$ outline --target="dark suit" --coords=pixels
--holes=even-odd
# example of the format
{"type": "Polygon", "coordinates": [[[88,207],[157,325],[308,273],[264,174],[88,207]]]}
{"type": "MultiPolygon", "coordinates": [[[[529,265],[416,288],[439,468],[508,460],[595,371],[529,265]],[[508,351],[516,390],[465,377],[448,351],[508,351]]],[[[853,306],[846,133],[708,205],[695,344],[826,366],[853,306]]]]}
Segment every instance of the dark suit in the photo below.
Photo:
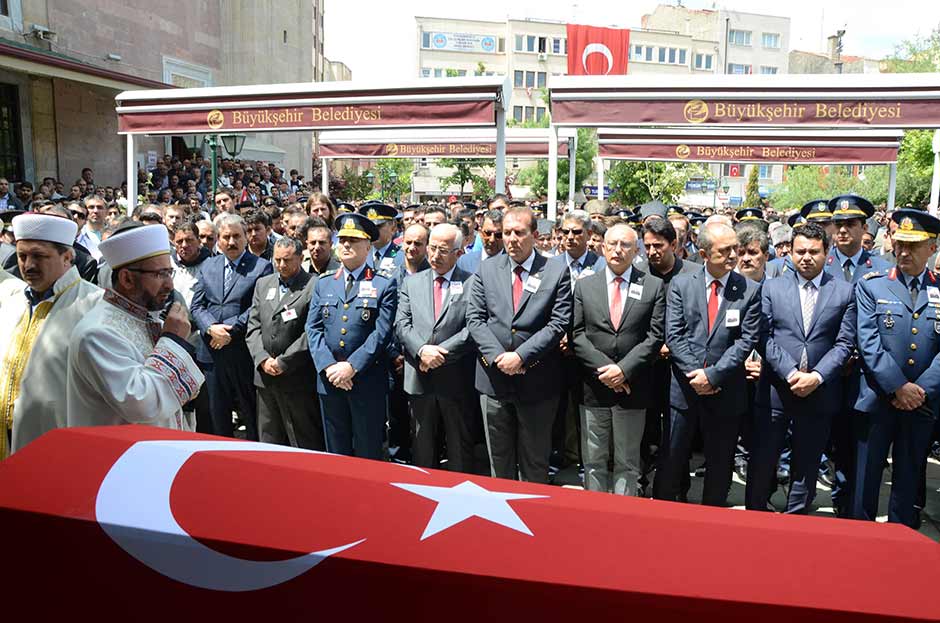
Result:
{"type": "Polygon", "coordinates": [[[832,418],[841,409],[844,379],[842,369],[854,350],[856,315],[854,287],[823,272],[809,331],[805,333],[800,294],[800,280],[797,273],[788,271],[785,276],[765,282],[762,288],[762,310],[765,320],[760,350],[764,359],[755,397],[756,445],[748,465],[746,504],[751,510],[766,510],[768,500],[776,483],[775,469],[788,426],[792,426],[792,452],[787,512],[806,514],[814,498],[817,469],[828,436],[832,418]],[[793,394],[786,379],[799,365],[805,348],[808,372],[818,372],[824,382],[808,396],[802,399],[793,394]]]}
{"type": "Polygon", "coordinates": [[[276,274],[263,277],[257,281],[247,327],[246,341],[255,367],[254,380],[258,397],[258,424],[260,441],[316,450],[325,450],[321,417],[313,379],[317,375],[309,352],[305,327],[312,290],[317,279],[301,269],[290,281],[283,293],[280,284],[280,277],[276,274]],[[281,374],[272,376],[261,370],[262,363],[269,358],[275,358],[282,370],[281,374]]]}
{"type": "Polygon", "coordinates": [[[439,422],[443,423],[448,453],[448,470],[470,472],[472,468],[473,440],[471,430],[475,392],[472,384],[475,348],[466,325],[466,306],[473,275],[455,265],[439,317],[434,319],[434,283],[438,275],[434,270],[426,270],[403,280],[399,290],[399,301],[395,325],[395,332],[405,359],[404,374],[404,390],[407,394],[413,430],[412,453],[414,464],[423,467],[437,467],[437,433],[439,422]],[[448,351],[443,366],[423,373],[419,368],[419,350],[427,344],[440,346],[448,351]]]}
{"type": "MultiPolygon", "coordinates": [[[[833,506],[839,516],[851,517],[855,506],[854,493],[856,489],[857,456],[856,451],[860,429],[855,404],[859,395],[861,372],[857,362],[858,354],[854,353],[842,371],[845,377],[843,385],[843,394],[839,411],[833,416],[827,450],[828,457],[832,459],[835,469],[831,494],[833,506]]],[[[867,274],[877,272],[887,272],[891,267],[883,257],[862,249],[858,262],[853,268],[851,284],[855,285],[867,274]]],[[[847,281],[834,245],[829,252],[824,269],[829,274],[841,281],[847,281]]]]}
{"type": "Polygon", "coordinates": [[[666,321],[666,343],[670,350],[672,362],[672,378],[670,390],[671,416],[671,435],[669,453],[664,465],[662,497],[675,501],[679,493],[681,472],[688,458],[696,428],[701,425],[705,445],[706,473],[702,504],[721,506],[725,505],[731,480],[734,449],[741,416],[747,407],[747,384],[743,363],[758,344],[761,323],[760,308],[760,285],[734,272],[729,273],[725,288],[719,294],[721,299],[714,325],[709,332],[705,281],[712,281],[705,268],[673,279],[668,297],[666,321]],[[685,374],[703,368],[710,385],[720,391],[715,395],[699,396],[692,388],[685,374]]]}
{"type": "Polygon", "coordinates": [[[231,413],[236,403],[245,424],[248,439],[257,440],[256,398],[254,388],[254,366],[245,339],[246,331],[257,280],[273,271],[270,263],[246,251],[238,262],[228,288],[224,287],[227,258],[224,253],[207,259],[200,265],[198,277],[193,293],[191,314],[203,338],[197,347],[197,361],[205,368],[214,434],[230,437],[234,434],[231,413]],[[206,331],[214,324],[230,325],[231,343],[217,350],[208,347],[211,340],[206,331]]]}
{"type": "Polygon", "coordinates": [[[573,344],[575,356],[582,367],[584,412],[582,426],[582,453],[584,457],[585,481],[590,489],[607,490],[608,439],[612,428],[615,436],[614,492],[635,495],[640,474],[640,446],[645,426],[645,409],[650,406],[653,397],[652,364],[658,356],[664,339],[665,286],[659,278],[648,275],[637,268],[632,268],[622,301],[620,321],[614,327],[610,314],[608,274],[604,269],[578,281],[575,286],[573,344]],[[631,393],[615,392],[598,380],[597,369],[615,363],[622,371],[631,393]]]}
{"type": "Polygon", "coordinates": [[[551,428],[563,379],[562,364],[558,344],[570,325],[572,317],[569,270],[562,263],[551,263],[533,250],[531,269],[517,309],[513,308],[512,287],[514,261],[506,254],[481,263],[477,279],[473,280],[467,311],[467,325],[480,353],[476,371],[476,389],[487,397],[485,415],[493,476],[515,479],[518,466],[522,479],[546,483],[551,440],[551,428]],[[498,369],[494,359],[505,352],[514,352],[522,358],[525,373],[509,376],[498,369]]]}

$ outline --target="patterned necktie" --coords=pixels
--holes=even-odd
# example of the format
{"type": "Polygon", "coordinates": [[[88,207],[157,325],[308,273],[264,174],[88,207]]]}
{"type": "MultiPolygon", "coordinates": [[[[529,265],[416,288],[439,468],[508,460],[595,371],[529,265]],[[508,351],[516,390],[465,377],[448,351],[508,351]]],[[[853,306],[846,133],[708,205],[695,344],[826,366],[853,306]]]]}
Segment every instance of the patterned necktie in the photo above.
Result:
{"type": "MultiPolygon", "coordinates": [[[[817,289],[813,282],[809,281],[804,284],[804,294],[802,306],[802,314],[804,333],[808,335],[812,320],[816,303],[817,289]]],[[[802,372],[808,372],[808,354],[804,345],[801,355],[799,370],[802,372]]]]}
{"type": "Polygon", "coordinates": [[[917,300],[919,293],[919,284],[917,278],[912,278],[910,285],[910,290],[911,294],[912,306],[916,308],[917,300]]]}
{"type": "Polygon", "coordinates": [[[518,310],[520,301],[522,296],[523,286],[521,276],[525,269],[521,266],[516,266],[514,269],[514,275],[512,287],[512,295],[514,311],[518,310]]]}
{"type": "Polygon", "coordinates": [[[442,310],[443,298],[443,285],[446,281],[443,276],[438,276],[434,282],[433,298],[434,308],[434,318],[438,319],[442,310]]]}
{"type": "Polygon", "coordinates": [[[708,316],[708,329],[710,333],[717,318],[720,302],[718,298],[719,289],[721,285],[719,280],[716,279],[711,282],[711,292],[709,297],[707,310],[708,316]]]}
{"type": "Polygon", "coordinates": [[[624,281],[622,277],[618,276],[613,281],[614,285],[614,289],[610,304],[610,314],[611,322],[614,328],[618,329],[620,324],[622,312],[622,304],[621,285],[624,281]]]}
{"type": "Polygon", "coordinates": [[[224,274],[224,288],[227,292],[231,284],[235,274],[235,265],[231,262],[227,262],[226,267],[224,274]]]}
{"type": "Polygon", "coordinates": [[[854,273],[853,268],[853,264],[851,259],[846,259],[843,265],[843,270],[846,281],[852,282],[854,273]]]}

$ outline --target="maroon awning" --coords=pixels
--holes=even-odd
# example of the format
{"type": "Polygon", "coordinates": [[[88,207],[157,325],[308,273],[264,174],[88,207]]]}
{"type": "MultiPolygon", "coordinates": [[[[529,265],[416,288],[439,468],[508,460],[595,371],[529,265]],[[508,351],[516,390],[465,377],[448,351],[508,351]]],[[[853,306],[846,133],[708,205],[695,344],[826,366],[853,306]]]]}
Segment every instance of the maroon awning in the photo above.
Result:
{"type": "MultiPolygon", "coordinates": [[[[356,143],[340,144],[332,144],[320,143],[319,148],[319,157],[334,158],[431,157],[438,158],[487,158],[496,156],[496,143],[454,142],[436,142],[434,143],[382,143],[360,144],[356,143]]],[[[548,158],[547,144],[535,142],[528,143],[506,142],[506,155],[512,157],[548,158]]],[[[568,147],[566,143],[560,143],[558,147],[558,156],[567,157],[568,147]]]]}

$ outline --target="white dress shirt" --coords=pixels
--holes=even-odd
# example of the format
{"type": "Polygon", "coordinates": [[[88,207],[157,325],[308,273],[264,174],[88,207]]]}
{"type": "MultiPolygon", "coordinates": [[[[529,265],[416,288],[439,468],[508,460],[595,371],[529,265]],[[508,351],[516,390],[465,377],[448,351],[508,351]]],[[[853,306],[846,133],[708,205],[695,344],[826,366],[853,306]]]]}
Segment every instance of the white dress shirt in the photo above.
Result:
{"type": "MultiPolygon", "coordinates": [[[[716,279],[708,271],[707,269],[703,269],[705,276],[705,284],[706,304],[709,302],[711,295],[712,282],[716,279]]],[[[718,293],[718,300],[719,306],[725,298],[725,292],[731,271],[730,271],[717,281],[721,284],[718,293]]]]}
{"type": "Polygon", "coordinates": [[[612,272],[609,266],[605,268],[606,276],[608,299],[608,307],[614,299],[615,292],[615,288],[619,286],[620,291],[621,309],[622,314],[623,305],[627,299],[630,280],[632,272],[632,266],[628,267],[620,277],[624,280],[619,284],[615,284],[614,281],[619,276],[612,272]]]}
{"type": "Polygon", "coordinates": [[[512,285],[515,279],[515,270],[517,266],[523,266],[523,271],[520,277],[521,281],[525,284],[530,274],[536,254],[534,248],[533,249],[528,258],[518,265],[514,260],[510,259],[510,284],[512,285]]]}

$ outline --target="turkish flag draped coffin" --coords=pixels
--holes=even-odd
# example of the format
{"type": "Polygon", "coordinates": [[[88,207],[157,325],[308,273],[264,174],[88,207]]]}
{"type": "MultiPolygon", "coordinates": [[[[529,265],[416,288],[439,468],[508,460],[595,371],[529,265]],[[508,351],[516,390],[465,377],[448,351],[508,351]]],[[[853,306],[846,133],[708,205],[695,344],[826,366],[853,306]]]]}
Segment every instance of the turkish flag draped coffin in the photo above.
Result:
{"type": "Polygon", "coordinates": [[[567,24],[568,58],[568,75],[622,75],[627,73],[628,63],[630,33],[629,29],[617,29],[571,24],[567,24]]]}
{"type": "Polygon", "coordinates": [[[902,526],[716,509],[600,494],[416,468],[154,428],[128,427],[52,431],[0,465],[0,524],[3,528],[3,595],[10,620],[66,620],[81,612],[100,620],[328,620],[525,620],[745,621],[749,622],[934,621],[940,614],[935,572],[940,566],[940,545],[902,526]]]}

